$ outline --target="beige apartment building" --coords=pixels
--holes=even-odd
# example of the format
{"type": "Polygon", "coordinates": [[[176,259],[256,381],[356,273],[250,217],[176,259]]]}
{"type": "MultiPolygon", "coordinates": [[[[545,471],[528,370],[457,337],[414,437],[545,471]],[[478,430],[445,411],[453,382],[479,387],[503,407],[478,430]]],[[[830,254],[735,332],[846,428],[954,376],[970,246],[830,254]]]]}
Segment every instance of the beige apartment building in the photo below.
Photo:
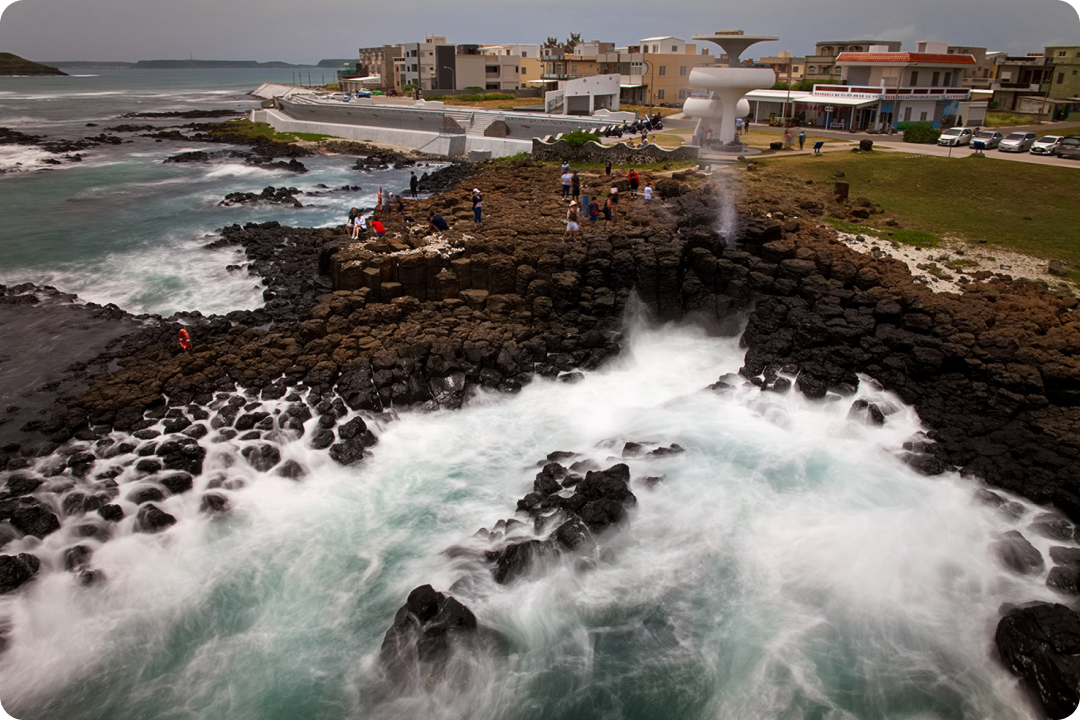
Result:
{"type": "Polygon", "coordinates": [[[806,64],[804,78],[817,83],[839,83],[842,75],[842,70],[836,63],[836,59],[841,53],[848,52],[860,53],[867,52],[870,46],[886,46],[888,52],[899,52],[902,43],[898,41],[870,40],[844,40],[842,41],[822,41],[815,44],[815,53],[805,58],[806,64]]]}
{"type": "Polygon", "coordinates": [[[540,46],[531,44],[503,44],[501,45],[487,45],[480,48],[482,54],[498,56],[516,56],[519,60],[519,88],[524,89],[535,86],[535,81],[540,81],[543,71],[543,64],[540,58],[540,46]]]}
{"type": "Polygon", "coordinates": [[[644,105],[667,104],[678,105],[691,95],[689,76],[694,67],[714,65],[719,58],[710,54],[707,48],[698,53],[697,45],[673,36],[644,38],[636,45],[618,48],[613,43],[595,42],[578,44],[569,54],[558,48],[546,47],[541,49],[544,70],[539,84],[550,90],[558,88],[559,83],[576,78],[616,74],[620,76],[620,103],[644,105]]]}
{"type": "Polygon", "coordinates": [[[794,57],[787,51],[780,51],[777,56],[763,57],[756,62],[760,65],[766,65],[774,70],[777,82],[788,82],[792,84],[797,84],[805,78],[807,57],[794,57]]]}
{"type": "Polygon", "coordinates": [[[365,86],[373,89],[390,90],[400,91],[399,76],[396,70],[395,61],[402,53],[402,47],[398,45],[385,45],[380,47],[360,48],[356,74],[357,77],[368,77],[377,76],[381,79],[379,84],[365,83],[365,86]]]}

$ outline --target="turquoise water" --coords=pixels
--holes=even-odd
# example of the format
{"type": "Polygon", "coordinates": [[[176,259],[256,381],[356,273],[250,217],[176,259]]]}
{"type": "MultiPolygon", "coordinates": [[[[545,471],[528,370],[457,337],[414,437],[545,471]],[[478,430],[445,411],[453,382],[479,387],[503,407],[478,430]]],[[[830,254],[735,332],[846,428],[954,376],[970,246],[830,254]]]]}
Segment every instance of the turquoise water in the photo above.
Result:
{"type": "MultiPolygon", "coordinates": [[[[162,164],[167,156],[190,150],[221,151],[229,146],[154,140],[124,132],[132,144],[101,146],[84,152],[84,161],[45,168],[37,160],[50,155],[31,146],[0,146],[0,178],[2,242],[0,283],[32,282],[50,284],[94,302],[112,302],[132,312],[171,313],[180,310],[224,312],[261,306],[261,284],[244,273],[228,273],[224,267],[244,260],[232,250],[208,252],[204,247],[221,227],[235,223],[275,221],[311,228],[341,225],[350,207],[373,207],[380,185],[398,192],[407,187],[409,170],[362,173],[351,169],[354,158],[329,156],[304,159],[308,174],[259,169],[237,161],[204,165],[162,164]],[[333,193],[319,197],[298,197],[305,207],[217,207],[230,192],[258,192],[270,184],[320,192],[319,183],[334,188],[359,185],[363,191],[333,193]]],[[[0,124],[31,134],[76,138],[95,135],[111,125],[130,124],[180,125],[192,120],[153,121],[118,118],[123,112],[256,107],[258,103],[244,94],[264,80],[288,80],[254,71],[101,71],[101,76],[60,78],[0,78],[0,124]],[[91,118],[99,127],[84,127],[91,118]]]]}
{"type": "MultiPolygon", "coordinates": [[[[1007,519],[973,501],[974,485],[953,475],[930,480],[913,474],[892,453],[920,428],[915,413],[884,393],[863,390],[862,397],[894,408],[883,428],[847,419],[850,399],[811,403],[798,396],[745,390],[726,397],[701,388],[742,363],[736,342],[709,338],[690,328],[635,330],[626,358],[574,385],[539,380],[515,396],[483,396],[461,412],[403,413],[392,422],[372,421],[381,441],[372,456],[355,468],[341,468],[297,439],[283,443],[282,458],[298,460],[312,472],[301,484],[252,470],[239,458],[240,442],[213,443],[195,492],[168,498],[161,505],[180,522],[162,535],[132,534],[130,516],[95,553],[93,562],[109,579],[101,586],[81,587],[55,561],[24,593],[0,598],[0,615],[12,623],[11,646],[0,658],[0,694],[6,708],[21,720],[173,718],[510,718],[517,719],[860,718],[1033,718],[1010,676],[992,660],[992,633],[1001,603],[1050,597],[1043,578],[1019,578],[1002,570],[988,549],[996,534],[1030,521],[1007,519]],[[495,586],[484,568],[444,554],[452,546],[479,547],[473,532],[506,517],[531,484],[537,462],[554,450],[571,450],[608,467],[628,440],[686,447],[684,455],[629,461],[638,503],[622,530],[603,537],[595,569],[580,570],[569,560],[508,586],[495,586]],[[506,653],[462,657],[418,694],[396,695],[375,662],[383,634],[411,588],[427,583],[454,594],[509,641],[506,653]],[[201,489],[218,473],[245,486],[229,493],[236,510],[226,520],[208,521],[197,509],[201,489]],[[664,477],[651,491],[640,481],[645,475],[664,477]]],[[[34,549],[47,560],[73,541],[66,526],[34,549]]],[[[1051,541],[1031,539],[1044,553],[1051,541]]]]}
{"type": "MultiPolygon", "coordinates": [[[[1013,520],[974,502],[975,485],[952,474],[928,480],[911,472],[895,455],[922,428],[913,410],[864,381],[859,396],[891,410],[881,428],[847,417],[852,398],[818,401],[748,389],[722,396],[702,388],[743,364],[738,342],[708,337],[695,328],[633,324],[625,356],[574,385],[538,380],[515,396],[480,395],[465,410],[368,418],[381,441],[359,466],[342,468],[295,436],[281,439],[281,453],[309,470],[302,483],[255,471],[242,459],[243,441],[212,442],[196,489],[160,503],[179,523],[159,536],[133,532],[133,506],[123,498],[140,482],[130,468],[118,478],[127,515],[107,542],[77,537],[72,519],[44,540],[17,539],[4,552],[32,551],[43,560],[39,578],[16,594],[0,596],[0,624],[8,629],[9,646],[0,656],[0,702],[20,720],[449,718],[654,720],[779,718],[784,720],[1015,719],[1037,716],[995,658],[992,637],[1001,604],[1053,598],[1042,576],[1019,578],[1001,569],[989,548],[999,532],[1026,528],[1036,508],[1013,520]],[[478,547],[474,532],[507,517],[531,485],[539,459],[565,449],[609,467],[626,441],[684,446],[684,454],[629,461],[639,502],[624,528],[603,538],[594,569],[581,571],[570,560],[505,587],[494,585],[485,569],[445,553],[455,546],[478,547]],[[375,661],[383,634],[411,589],[425,583],[452,593],[509,641],[505,652],[461,657],[421,692],[398,695],[375,661]],[[63,551],[79,542],[91,545],[106,582],[86,588],[63,570],[63,551]],[[201,495],[217,477],[229,483],[233,514],[215,521],[198,512],[201,495]],[[647,476],[664,478],[651,490],[640,480],[647,476]]],[[[371,205],[378,186],[403,185],[409,171],[359,175],[346,158],[305,158],[312,172],[303,177],[233,164],[206,166],[162,165],[163,157],[199,146],[143,141],[89,152],[83,164],[0,175],[0,282],[42,281],[138,312],[219,311],[259,305],[259,287],[248,276],[224,271],[236,255],[203,247],[221,225],[266,220],[317,226],[337,225],[349,205],[371,205]],[[285,185],[307,187],[362,185],[362,192],[311,199],[312,208],[219,208],[225,193],[285,185]]],[[[96,133],[123,111],[252,105],[242,94],[272,76],[264,71],[102,71],[97,78],[0,79],[0,114],[22,131],[74,137],[96,133]]],[[[25,147],[0,156],[2,162],[34,159],[25,147]]],[[[1053,542],[1028,534],[1044,555],[1053,542]]]]}

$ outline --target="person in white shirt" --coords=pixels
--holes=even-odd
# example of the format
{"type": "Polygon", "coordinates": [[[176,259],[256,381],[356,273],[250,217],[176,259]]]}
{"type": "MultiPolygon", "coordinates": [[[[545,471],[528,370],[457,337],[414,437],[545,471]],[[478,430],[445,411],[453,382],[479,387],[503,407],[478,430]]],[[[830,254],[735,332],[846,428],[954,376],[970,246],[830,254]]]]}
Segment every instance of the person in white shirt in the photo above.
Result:
{"type": "Polygon", "coordinates": [[[653,194],[653,190],[649,182],[643,190],[644,201],[651,201],[653,194]]]}
{"type": "Polygon", "coordinates": [[[573,177],[572,173],[567,170],[561,175],[562,189],[562,198],[568,198],[570,194],[571,185],[573,177]]]}

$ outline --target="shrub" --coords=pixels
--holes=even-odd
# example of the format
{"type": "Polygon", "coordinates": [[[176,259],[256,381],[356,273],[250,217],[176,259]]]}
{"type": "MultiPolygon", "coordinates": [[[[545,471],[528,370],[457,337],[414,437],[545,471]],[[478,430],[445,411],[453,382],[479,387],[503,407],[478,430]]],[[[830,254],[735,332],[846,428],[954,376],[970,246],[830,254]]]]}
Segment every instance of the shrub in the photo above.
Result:
{"type": "Polygon", "coordinates": [[[587,141],[600,141],[600,136],[580,130],[576,130],[561,137],[566,142],[568,146],[574,148],[583,146],[587,141]]]}
{"type": "Polygon", "coordinates": [[[912,122],[903,131],[903,138],[905,142],[924,144],[935,144],[941,134],[941,130],[934,128],[928,123],[918,123],[912,122]]]}

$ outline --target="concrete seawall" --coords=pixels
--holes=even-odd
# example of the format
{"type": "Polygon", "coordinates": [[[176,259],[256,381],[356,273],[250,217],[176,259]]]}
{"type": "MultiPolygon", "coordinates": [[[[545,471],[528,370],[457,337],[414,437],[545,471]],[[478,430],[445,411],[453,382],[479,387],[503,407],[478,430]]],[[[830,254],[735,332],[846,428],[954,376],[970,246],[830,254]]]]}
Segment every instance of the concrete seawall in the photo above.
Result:
{"type": "Polygon", "coordinates": [[[612,120],[608,117],[564,116],[520,112],[488,111],[472,108],[448,108],[439,103],[431,103],[429,107],[413,107],[360,101],[351,104],[329,102],[304,98],[293,100],[279,97],[265,103],[266,107],[251,112],[251,121],[268,123],[278,131],[325,134],[352,140],[384,143],[432,154],[455,157],[473,153],[489,154],[493,157],[504,157],[533,151],[533,139],[559,135],[577,130],[596,130],[612,120]]]}
{"type": "Polygon", "coordinates": [[[357,141],[365,141],[388,144],[432,154],[452,157],[463,156],[472,151],[491,152],[491,157],[503,157],[531,151],[532,145],[531,140],[469,136],[459,132],[451,134],[425,130],[375,126],[294,118],[280,110],[265,109],[252,111],[251,121],[269,123],[276,131],[315,133],[329,135],[357,141]]]}

